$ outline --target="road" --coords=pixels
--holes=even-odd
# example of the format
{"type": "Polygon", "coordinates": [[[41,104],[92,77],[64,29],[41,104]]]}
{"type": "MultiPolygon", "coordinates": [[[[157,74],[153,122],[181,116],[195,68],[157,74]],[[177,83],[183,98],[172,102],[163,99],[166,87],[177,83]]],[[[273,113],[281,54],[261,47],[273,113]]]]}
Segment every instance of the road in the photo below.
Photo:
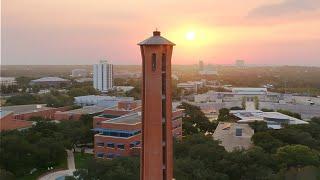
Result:
{"type": "Polygon", "coordinates": [[[251,111],[256,110],[255,105],[255,103],[253,102],[248,102],[247,100],[246,105],[246,109],[247,111],[251,111]]]}
{"type": "Polygon", "coordinates": [[[64,176],[69,176],[73,175],[73,173],[75,170],[75,168],[74,155],[72,150],[67,150],[67,154],[68,170],[64,170],[53,172],[42,177],[37,180],[56,180],[64,176]]]}

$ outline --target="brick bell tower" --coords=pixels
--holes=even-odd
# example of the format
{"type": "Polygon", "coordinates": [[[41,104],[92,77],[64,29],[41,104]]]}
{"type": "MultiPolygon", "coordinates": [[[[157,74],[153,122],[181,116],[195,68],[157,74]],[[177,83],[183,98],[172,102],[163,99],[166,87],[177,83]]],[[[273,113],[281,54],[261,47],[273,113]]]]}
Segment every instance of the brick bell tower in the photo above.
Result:
{"type": "Polygon", "coordinates": [[[173,149],[172,120],[171,80],[171,60],[173,47],[175,44],[166,39],[161,36],[159,31],[154,31],[151,37],[137,44],[140,46],[142,59],[143,70],[142,93],[142,138],[141,161],[141,170],[140,174],[141,180],[172,180],[173,176],[173,149]]]}

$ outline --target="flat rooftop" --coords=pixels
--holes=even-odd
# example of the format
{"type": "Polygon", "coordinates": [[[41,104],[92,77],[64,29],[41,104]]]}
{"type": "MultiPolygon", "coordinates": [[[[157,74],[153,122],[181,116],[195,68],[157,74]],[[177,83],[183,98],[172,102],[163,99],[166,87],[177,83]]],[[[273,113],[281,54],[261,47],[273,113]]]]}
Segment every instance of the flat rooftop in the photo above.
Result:
{"type": "Polygon", "coordinates": [[[62,112],[59,113],[70,114],[93,114],[102,112],[106,109],[105,107],[97,106],[93,105],[95,106],[85,106],[81,108],[68,111],[62,112]]]}
{"type": "Polygon", "coordinates": [[[12,113],[12,111],[5,111],[1,109],[0,112],[0,119],[1,119],[6,116],[12,113]]]}
{"type": "Polygon", "coordinates": [[[21,114],[35,112],[51,109],[55,109],[51,107],[47,107],[46,104],[31,104],[29,105],[24,105],[8,106],[2,106],[1,109],[3,111],[11,111],[15,114],[21,114]]]}
{"type": "Polygon", "coordinates": [[[248,110],[234,110],[229,112],[232,114],[237,117],[241,119],[239,122],[252,121],[256,120],[258,121],[262,120],[261,121],[268,119],[266,120],[275,120],[273,121],[282,120],[289,120],[289,124],[308,124],[308,122],[292,117],[278,112],[265,112],[258,110],[246,111],[248,110]]]}
{"type": "Polygon", "coordinates": [[[109,120],[104,121],[101,123],[105,123],[122,124],[134,125],[140,123],[141,123],[141,113],[139,112],[135,112],[137,113],[133,113],[126,115],[116,118],[109,120]]]}
{"type": "Polygon", "coordinates": [[[59,77],[43,77],[38,79],[32,80],[30,81],[32,82],[67,82],[71,80],[64,79],[59,77]]]}

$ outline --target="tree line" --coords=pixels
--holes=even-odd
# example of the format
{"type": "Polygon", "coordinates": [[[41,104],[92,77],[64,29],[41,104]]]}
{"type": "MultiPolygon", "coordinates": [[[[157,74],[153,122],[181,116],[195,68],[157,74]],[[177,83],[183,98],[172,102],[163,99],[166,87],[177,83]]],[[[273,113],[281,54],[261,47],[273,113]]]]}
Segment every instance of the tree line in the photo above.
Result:
{"type": "Polygon", "coordinates": [[[34,126],[29,129],[21,131],[15,131],[1,132],[0,135],[1,140],[0,143],[0,179],[5,173],[12,174],[17,178],[21,178],[29,174],[32,169],[37,169],[37,171],[44,171],[49,167],[56,167],[62,164],[66,161],[66,149],[72,149],[79,144],[93,143],[92,121],[92,117],[88,115],[83,115],[79,121],[64,121],[60,123],[56,123],[44,120],[38,117],[34,117],[33,119],[38,119],[35,126],[34,126]]]}

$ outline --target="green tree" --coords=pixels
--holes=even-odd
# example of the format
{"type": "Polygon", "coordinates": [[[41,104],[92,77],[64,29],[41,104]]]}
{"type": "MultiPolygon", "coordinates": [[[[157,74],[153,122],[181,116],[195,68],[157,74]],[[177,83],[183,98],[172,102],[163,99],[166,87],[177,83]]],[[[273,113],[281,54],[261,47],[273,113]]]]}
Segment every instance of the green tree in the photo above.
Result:
{"type": "Polygon", "coordinates": [[[285,110],[280,109],[276,111],[286,115],[299,119],[302,119],[300,114],[298,113],[293,112],[285,110]]]}
{"type": "Polygon", "coordinates": [[[3,169],[0,169],[0,179],[3,180],[15,180],[16,179],[13,173],[10,172],[3,169]]]}
{"type": "Polygon", "coordinates": [[[254,130],[255,133],[260,132],[266,131],[268,130],[267,123],[263,121],[256,121],[249,123],[250,127],[254,130]]]}
{"type": "Polygon", "coordinates": [[[230,110],[245,110],[243,108],[236,106],[232,107],[231,106],[230,110]]]}
{"type": "Polygon", "coordinates": [[[262,108],[261,111],[266,112],[274,112],[274,110],[272,109],[262,108]]]}
{"type": "Polygon", "coordinates": [[[199,107],[183,102],[179,107],[180,108],[185,110],[185,117],[182,118],[183,126],[183,134],[186,135],[202,132],[200,133],[213,133],[217,125],[213,122],[210,122],[209,120],[201,110],[199,107]]]}
{"type": "Polygon", "coordinates": [[[91,95],[95,95],[99,93],[97,90],[92,87],[92,85],[90,85],[88,86],[78,87],[74,87],[69,90],[68,95],[72,97],[80,96],[91,95]]]}
{"type": "Polygon", "coordinates": [[[140,163],[139,158],[133,157],[122,157],[120,158],[116,158],[112,160],[107,161],[95,160],[90,160],[86,163],[87,167],[84,169],[79,169],[74,172],[74,178],[78,180],[86,179],[90,179],[119,180],[138,180],[140,176],[140,168],[139,170],[140,163]]]}
{"type": "Polygon", "coordinates": [[[255,108],[256,109],[258,110],[260,105],[259,104],[259,99],[256,95],[254,98],[254,102],[255,108]]]}
{"type": "Polygon", "coordinates": [[[319,157],[319,153],[313,150],[306,146],[300,145],[288,145],[278,149],[276,153],[276,157],[278,161],[281,166],[286,168],[295,167],[299,168],[311,165],[318,166],[320,165],[319,157]]]}
{"type": "Polygon", "coordinates": [[[230,110],[226,108],[223,108],[219,110],[218,121],[229,121],[230,119],[230,113],[229,115],[230,110]]]}
{"type": "Polygon", "coordinates": [[[258,146],[262,147],[265,151],[270,152],[275,152],[277,148],[282,146],[284,144],[281,141],[275,138],[268,132],[257,132],[259,133],[255,133],[252,137],[252,140],[255,145],[258,146]]]}
{"type": "Polygon", "coordinates": [[[242,102],[241,103],[242,109],[246,109],[246,97],[242,97],[242,102]]]}
{"type": "Polygon", "coordinates": [[[34,104],[39,103],[39,101],[36,97],[36,96],[29,94],[22,94],[18,95],[9,97],[6,101],[6,105],[17,105],[34,104]]]}

